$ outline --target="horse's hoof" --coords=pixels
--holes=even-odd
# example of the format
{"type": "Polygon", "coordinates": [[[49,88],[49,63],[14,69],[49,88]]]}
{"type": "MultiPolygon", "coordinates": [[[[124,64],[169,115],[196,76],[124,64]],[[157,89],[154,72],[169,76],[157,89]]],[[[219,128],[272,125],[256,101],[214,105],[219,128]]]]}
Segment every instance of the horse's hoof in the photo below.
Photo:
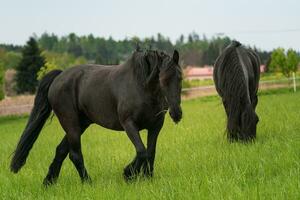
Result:
{"type": "Polygon", "coordinates": [[[136,179],[136,176],[132,175],[130,176],[123,174],[124,179],[126,182],[130,182],[136,179]]]}
{"type": "Polygon", "coordinates": [[[88,176],[82,179],[82,183],[87,184],[91,184],[92,183],[92,179],[88,176]]]}
{"type": "Polygon", "coordinates": [[[153,171],[145,170],[147,171],[143,171],[145,172],[143,173],[146,178],[152,178],[153,176],[153,171]]]}
{"type": "Polygon", "coordinates": [[[51,178],[47,178],[47,176],[43,181],[43,185],[46,187],[48,187],[55,184],[56,183],[56,179],[51,178]]]}
{"type": "Polygon", "coordinates": [[[123,176],[125,180],[126,181],[130,181],[135,179],[136,177],[136,173],[134,173],[134,171],[131,165],[130,165],[126,167],[123,172],[123,176]]]}
{"type": "MultiPolygon", "coordinates": [[[[150,167],[148,165],[144,167],[143,168],[143,175],[147,178],[149,178],[153,177],[153,167],[151,170],[150,167]]],[[[147,162],[146,164],[148,164],[147,162]]]]}

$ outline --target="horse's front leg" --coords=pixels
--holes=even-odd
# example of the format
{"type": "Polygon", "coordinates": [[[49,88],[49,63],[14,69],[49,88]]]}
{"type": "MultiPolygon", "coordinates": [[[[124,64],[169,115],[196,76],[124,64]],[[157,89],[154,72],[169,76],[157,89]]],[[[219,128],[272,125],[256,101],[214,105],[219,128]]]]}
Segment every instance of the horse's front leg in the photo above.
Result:
{"type": "Polygon", "coordinates": [[[147,143],[147,147],[148,161],[147,165],[143,167],[144,173],[145,175],[151,177],[153,176],[154,164],[155,156],[156,152],[156,148],[157,140],[158,136],[163,125],[164,120],[162,119],[158,124],[150,129],[148,129],[147,143]]]}
{"type": "Polygon", "coordinates": [[[128,180],[135,178],[138,173],[140,172],[141,168],[147,160],[148,158],[146,149],[142,141],[137,127],[132,120],[127,120],[123,123],[122,124],[129,138],[135,147],[136,151],[136,156],[134,160],[124,169],[124,174],[123,174],[125,179],[128,180]]]}

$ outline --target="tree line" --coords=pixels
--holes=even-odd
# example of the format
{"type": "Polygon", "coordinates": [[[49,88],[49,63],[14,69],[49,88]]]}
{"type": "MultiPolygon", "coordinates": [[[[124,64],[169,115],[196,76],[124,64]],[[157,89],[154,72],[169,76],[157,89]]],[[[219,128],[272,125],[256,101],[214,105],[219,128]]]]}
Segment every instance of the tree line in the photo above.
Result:
{"type": "MultiPolygon", "coordinates": [[[[208,40],[205,35],[201,36],[194,32],[186,37],[182,34],[174,44],[170,40],[159,33],[155,36],[142,39],[135,37],[130,39],[126,38],[122,40],[115,40],[111,37],[107,39],[100,37],[96,37],[91,34],[87,36],[78,36],[73,33],[66,36],[58,37],[57,35],[45,33],[40,36],[30,37],[26,45],[22,46],[8,45],[0,44],[0,88],[3,81],[3,70],[12,68],[17,71],[16,78],[16,86],[15,90],[19,93],[29,92],[34,93],[39,79],[50,70],[59,68],[64,69],[71,66],[84,63],[92,63],[109,65],[118,64],[126,60],[132,53],[138,45],[144,48],[153,49],[159,49],[167,52],[171,52],[175,49],[179,50],[181,54],[181,66],[184,67],[188,65],[201,66],[214,64],[215,60],[223,49],[232,42],[229,37],[214,37],[208,40]]],[[[290,76],[292,70],[297,70],[299,59],[299,55],[291,49],[286,52],[282,49],[275,49],[271,57],[271,52],[260,50],[254,47],[248,47],[255,50],[259,55],[263,64],[267,64],[269,71],[277,71],[281,70],[286,76],[290,76]]],[[[0,94],[0,98],[4,96],[0,94]]]]}
{"type": "MultiPolygon", "coordinates": [[[[40,36],[34,36],[35,40],[37,41],[40,48],[47,53],[46,57],[60,57],[61,55],[75,57],[72,59],[79,58],[90,63],[104,64],[109,65],[114,64],[118,64],[126,59],[134,50],[138,43],[142,48],[159,49],[167,52],[171,52],[175,49],[180,50],[183,67],[187,65],[201,66],[208,65],[213,65],[214,62],[220,51],[232,41],[229,37],[213,37],[209,39],[204,35],[201,36],[194,32],[187,36],[181,35],[173,44],[169,38],[159,33],[155,36],[147,37],[142,39],[138,37],[126,38],[122,40],[114,40],[111,36],[107,39],[102,37],[96,37],[92,34],[85,36],[79,36],[74,33],[70,33],[69,35],[60,37],[54,34],[44,33],[40,36]]],[[[20,53],[22,48],[21,46],[5,45],[0,45],[0,49],[4,49],[9,52],[20,53]]],[[[267,63],[268,59],[270,56],[270,52],[260,50],[254,47],[253,48],[259,55],[263,63],[267,63]]],[[[56,64],[65,65],[63,62],[55,63],[56,64]]],[[[63,66],[64,69],[67,66],[63,66]]]]}

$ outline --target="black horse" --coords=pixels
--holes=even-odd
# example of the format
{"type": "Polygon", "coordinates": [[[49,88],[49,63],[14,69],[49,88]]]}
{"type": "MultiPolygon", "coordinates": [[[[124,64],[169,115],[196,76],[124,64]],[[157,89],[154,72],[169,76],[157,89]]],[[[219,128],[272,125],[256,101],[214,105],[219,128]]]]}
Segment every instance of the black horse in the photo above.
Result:
{"type": "Polygon", "coordinates": [[[246,141],[254,139],[256,136],[256,127],[259,119],[255,111],[256,106],[258,102],[257,94],[260,74],[260,61],[258,56],[254,51],[244,48],[238,41],[233,41],[221,54],[216,60],[214,68],[214,76],[213,74],[216,89],[222,100],[227,116],[227,124],[228,140],[239,140],[246,141]]]}
{"type": "Polygon", "coordinates": [[[25,163],[27,157],[45,122],[53,110],[66,134],[56,149],[56,154],[43,183],[46,185],[54,183],[57,179],[63,162],[68,154],[79,174],[82,181],[91,181],[84,164],[83,156],[81,150],[81,136],[90,124],[95,123],[109,129],[120,131],[125,130],[136,150],[136,157],[124,170],[123,175],[126,180],[134,178],[140,172],[147,176],[152,176],[157,138],[164,122],[165,114],[169,108],[169,113],[174,122],[178,123],[182,118],[181,101],[181,92],[182,72],[178,63],[180,54],[175,50],[172,57],[160,51],[149,50],[145,51],[136,50],[125,63],[117,66],[83,65],[70,68],[64,71],[57,70],[49,72],[40,82],[31,114],[26,127],[15,150],[11,163],[11,171],[17,173],[25,163]],[[142,129],[148,129],[147,148],[143,143],[139,134],[142,129]]]}

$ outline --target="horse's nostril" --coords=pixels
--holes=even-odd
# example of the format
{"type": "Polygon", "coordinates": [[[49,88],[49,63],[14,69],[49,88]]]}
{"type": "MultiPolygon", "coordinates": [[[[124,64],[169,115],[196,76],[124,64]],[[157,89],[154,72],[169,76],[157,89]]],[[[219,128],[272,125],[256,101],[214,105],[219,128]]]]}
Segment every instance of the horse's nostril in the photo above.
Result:
{"type": "Polygon", "coordinates": [[[170,109],[169,113],[172,119],[175,123],[177,123],[181,120],[182,116],[182,111],[180,107],[176,108],[174,108],[170,109]]]}

